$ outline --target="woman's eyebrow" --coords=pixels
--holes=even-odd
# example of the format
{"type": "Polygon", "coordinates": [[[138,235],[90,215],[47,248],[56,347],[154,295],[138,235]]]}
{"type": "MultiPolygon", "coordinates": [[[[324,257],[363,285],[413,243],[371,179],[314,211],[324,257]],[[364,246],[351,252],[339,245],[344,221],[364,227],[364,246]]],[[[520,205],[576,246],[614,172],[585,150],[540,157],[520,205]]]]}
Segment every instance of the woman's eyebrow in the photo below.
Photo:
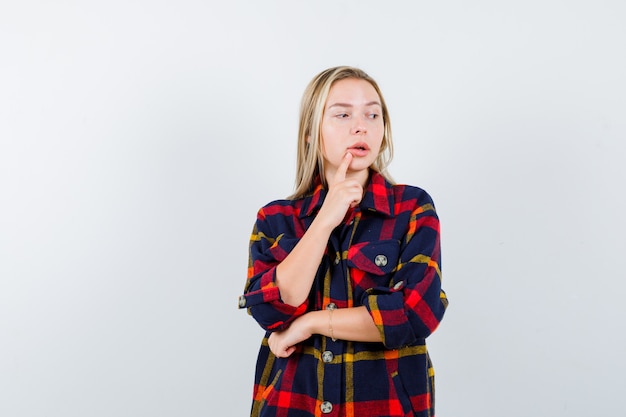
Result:
{"type": "MultiPolygon", "coordinates": [[[[346,107],[350,108],[354,106],[353,105],[349,103],[334,103],[326,107],[329,109],[333,107],[346,107]]],[[[377,105],[381,107],[382,107],[379,101],[372,101],[365,104],[366,108],[368,106],[377,105]]]]}

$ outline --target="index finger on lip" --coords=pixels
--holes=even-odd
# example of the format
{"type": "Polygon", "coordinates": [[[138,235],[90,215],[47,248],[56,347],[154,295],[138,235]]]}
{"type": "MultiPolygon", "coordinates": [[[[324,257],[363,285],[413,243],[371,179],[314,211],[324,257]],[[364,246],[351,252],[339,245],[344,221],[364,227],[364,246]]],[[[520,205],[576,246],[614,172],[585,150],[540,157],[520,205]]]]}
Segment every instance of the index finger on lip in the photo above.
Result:
{"type": "Polygon", "coordinates": [[[347,171],[350,163],[353,157],[353,155],[349,152],[347,152],[344,156],[343,160],[339,166],[335,175],[335,182],[340,182],[345,180],[347,171]]]}

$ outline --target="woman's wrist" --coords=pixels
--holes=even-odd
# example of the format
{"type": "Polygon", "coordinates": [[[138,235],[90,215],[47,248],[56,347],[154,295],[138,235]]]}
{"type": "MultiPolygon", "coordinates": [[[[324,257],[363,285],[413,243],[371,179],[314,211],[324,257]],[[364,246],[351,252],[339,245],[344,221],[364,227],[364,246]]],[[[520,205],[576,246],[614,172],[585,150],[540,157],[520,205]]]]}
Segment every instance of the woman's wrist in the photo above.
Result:
{"type": "Polygon", "coordinates": [[[328,310],[319,310],[307,313],[307,327],[311,334],[329,335],[328,330],[328,310]]]}
{"type": "Polygon", "coordinates": [[[326,221],[323,216],[317,215],[310,227],[309,230],[313,229],[316,232],[326,237],[327,241],[330,235],[336,226],[331,223],[326,221]]]}

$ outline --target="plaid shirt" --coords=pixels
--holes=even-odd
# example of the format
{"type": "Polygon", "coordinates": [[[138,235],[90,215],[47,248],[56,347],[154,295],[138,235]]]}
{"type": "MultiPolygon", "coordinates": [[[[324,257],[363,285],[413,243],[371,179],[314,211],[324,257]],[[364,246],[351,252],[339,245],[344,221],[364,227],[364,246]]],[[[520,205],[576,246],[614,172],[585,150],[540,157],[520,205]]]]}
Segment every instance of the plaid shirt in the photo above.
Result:
{"type": "Polygon", "coordinates": [[[437,328],[447,306],[447,297],[441,288],[439,223],[432,200],[424,190],[406,185],[391,185],[378,173],[372,172],[364,197],[358,207],[348,213],[345,222],[333,231],[307,300],[301,306],[291,306],[282,302],[276,282],[275,268],[291,251],[310,225],[323,203],[327,191],[319,184],[311,195],[300,199],[275,201],[260,209],[251,238],[248,277],[244,292],[239,301],[268,333],[262,342],[257,363],[251,416],[303,417],[318,416],[362,417],[405,416],[434,416],[434,373],[424,340],[437,328]],[[333,308],[347,308],[365,305],[381,334],[382,344],[336,340],[317,334],[299,344],[295,352],[287,358],[275,358],[266,343],[270,332],[288,327],[291,321],[309,311],[333,308]]]}

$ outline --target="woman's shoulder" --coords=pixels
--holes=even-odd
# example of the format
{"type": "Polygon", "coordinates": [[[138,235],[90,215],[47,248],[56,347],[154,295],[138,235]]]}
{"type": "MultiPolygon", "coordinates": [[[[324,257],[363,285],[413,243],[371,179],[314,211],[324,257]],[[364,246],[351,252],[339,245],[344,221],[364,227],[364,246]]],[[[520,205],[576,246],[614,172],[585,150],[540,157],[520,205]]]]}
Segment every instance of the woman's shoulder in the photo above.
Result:
{"type": "Polygon", "coordinates": [[[397,201],[401,201],[416,200],[420,205],[427,204],[434,204],[431,195],[423,188],[417,186],[405,184],[399,183],[401,184],[394,184],[390,186],[397,201]]]}
{"type": "Polygon", "coordinates": [[[381,195],[383,189],[385,189],[388,196],[392,197],[395,203],[413,201],[432,203],[432,199],[429,193],[424,189],[420,187],[403,183],[397,183],[380,173],[374,172],[371,178],[370,188],[374,194],[381,195]]]}
{"type": "Polygon", "coordinates": [[[312,198],[312,194],[308,194],[302,197],[295,197],[297,198],[287,197],[273,200],[264,205],[262,208],[279,207],[297,207],[301,206],[306,200],[312,198]]]}
{"type": "Polygon", "coordinates": [[[273,216],[277,215],[288,216],[292,216],[298,213],[300,209],[302,203],[301,199],[294,200],[285,198],[271,201],[263,206],[259,210],[259,217],[273,216]]]}

